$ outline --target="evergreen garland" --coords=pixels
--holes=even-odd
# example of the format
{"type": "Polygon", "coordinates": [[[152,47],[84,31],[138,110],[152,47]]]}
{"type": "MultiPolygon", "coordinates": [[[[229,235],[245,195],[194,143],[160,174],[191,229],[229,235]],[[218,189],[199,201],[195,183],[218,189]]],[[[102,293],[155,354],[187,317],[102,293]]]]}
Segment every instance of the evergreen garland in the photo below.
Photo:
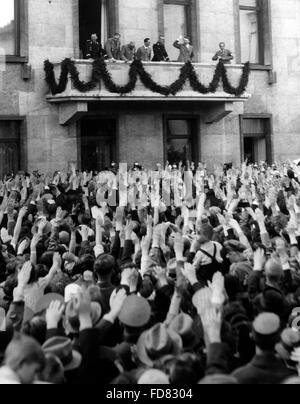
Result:
{"type": "Polygon", "coordinates": [[[129,80],[127,84],[123,86],[116,85],[112,79],[111,75],[107,68],[107,65],[103,59],[96,59],[93,63],[93,69],[91,81],[85,83],[79,79],[79,73],[73,60],[66,58],[61,64],[61,72],[58,85],[56,81],[54,71],[54,65],[47,60],[44,62],[45,78],[50,90],[53,95],[59,94],[65,91],[67,85],[69,73],[75,88],[80,92],[87,92],[96,88],[101,79],[109,92],[123,95],[131,92],[135,89],[138,77],[139,76],[141,81],[146,88],[153,92],[161,94],[165,96],[175,95],[182,90],[188,79],[193,90],[202,94],[215,93],[218,88],[221,79],[223,83],[223,88],[226,93],[237,96],[242,95],[245,91],[248,84],[250,72],[250,63],[246,63],[243,68],[243,72],[238,87],[233,87],[230,83],[227,74],[227,70],[221,60],[215,70],[214,76],[211,82],[208,86],[203,85],[199,80],[196,72],[191,62],[187,62],[180,70],[179,78],[169,86],[162,86],[155,82],[150,74],[146,71],[142,62],[137,60],[132,63],[129,70],[129,80]]]}

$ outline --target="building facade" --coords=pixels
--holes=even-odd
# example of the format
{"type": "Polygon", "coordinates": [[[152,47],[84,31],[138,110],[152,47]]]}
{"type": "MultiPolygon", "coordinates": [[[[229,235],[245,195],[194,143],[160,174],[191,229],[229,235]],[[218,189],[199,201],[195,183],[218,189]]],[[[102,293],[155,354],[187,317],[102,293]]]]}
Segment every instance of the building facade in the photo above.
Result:
{"type": "MultiPolygon", "coordinates": [[[[167,161],[192,160],[205,162],[210,166],[216,163],[231,163],[238,164],[246,158],[252,162],[265,161],[271,162],[300,158],[300,0],[48,0],[1,0],[0,9],[0,176],[8,171],[21,169],[47,171],[67,169],[69,164],[75,162],[80,170],[102,169],[113,160],[130,164],[137,161],[149,168],[167,161]],[[224,92],[221,84],[216,93],[202,94],[193,91],[187,82],[182,92],[167,97],[147,90],[139,80],[133,92],[121,96],[109,92],[101,81],[95,90],[84,93],[77,91],[70,79],[63,93],[52,95],[45,81],[44,62],[48,58],[55,66],[55,74],[58,81],[62,59],[73,58],[81,80],[89,81],[92,73],[92,61],[82,59],[84,45],[91,33],[97,33],[102,43],[116,32],[120,32],[123,45],[135,40],[136,46],[142,46],[144,38],[149,37],[154,44],[160,35],[164,35],[171,62],[145,62],[144,67],[160,85],[170,84],[178,78],[182,64],[177,63],[178,51],[172,44],[181,35],[188,36],[195,50],[194,67],[202,82],[208,84],[214,75],[216,63],[211,60],[222,40],[234,55],[234,60],[226,68],[232,84],[237,85],[243,71],[243,63],[250,61],[251,72],[247,92],[237,98],[224,92]]],[[[129,65],[120,62],[106,64],[116,84],[125,84],[128,80],[129,65]]]]}

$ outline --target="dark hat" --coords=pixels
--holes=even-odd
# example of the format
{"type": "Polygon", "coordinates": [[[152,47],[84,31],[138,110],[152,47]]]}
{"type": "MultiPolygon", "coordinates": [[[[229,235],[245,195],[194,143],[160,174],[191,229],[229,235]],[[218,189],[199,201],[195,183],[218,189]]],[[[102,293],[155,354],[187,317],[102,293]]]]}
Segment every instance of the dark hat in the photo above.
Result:
{"type": "Polygon", "coordinates": [[[294,349],[300,347],[300,333],[290,328],[284,330],[281,335],[281,342],[276,345],[275,349],[282,359],[286,360],[290,360],[290,356],[294,349]]]}
{"type": "Polygon", "coordinates": [[[243,252],[248,248],[237,240],[228,240],[230,241],[226,241],[224,244],[225,249],[229,252],[229,251],[238,252],[242,253],[243,252]]]}
{"type": "Polygon", "coordinates": [[[72,344],[70,339],[65,337],[53,337],[44,343],[43,348],[45,354],[49,353],[54,355],[58,357],[61,361],[64,367],[64,371],[68,371],[76,369],[80,367],[82,360],[81,355],[76,351],[72,350],[72,344]]]}
{"type": "Polygon", "coordinates": [[[280,329],[280,318],[276,314],[270,313],[261,313],[261,314],[257,316],[253,323],[253,328],[255,332],[256,333],[263,336],[267,336],[277,334],[280,329]]]}
{"type": "Polygon", "coordinates": [[[123,304],[123,306],[119,315],[119,320],[126,326],[135,328],[139,328],[145,326],[149,322],[151,315],[151,309],[150,305],[146,299],[142,297],[135,295],[131,295],[126,298],[123,304]]]}
{"type": "Polygon", "coordinates": [[[188,315],[184,313],[181,313],[172,321],[169,327],[169,329],[173,331],[178,334],[181,338],[183,343],[183,346],[184,350],[191,350],[196,347],[196,346],[200,341],[196,334],[194,326],[194,320],[188,315]]]}
{"type": "Polygon", "coordinates": [[[35,307],[35,314],[40,313],[43,311],[48,309],[51,303],[51,302],[58,301],[62,304],[64,304],[64,297],[58,294],[54,293],[50,293],[41,297],[38,301],[35,307]]]}
{"type": "Polygon", "coordinates": [[[167,355],[177,355],[181,352],[182,348],[182,341],[179,335],[174,332],[170,329],[167,329],[164,324],[156,324],[153,328],[143,333],[140,337],[137,344],[137,355],[141,362],[146,365],[152,367],[155,360],[157,360],[167,355]]]}

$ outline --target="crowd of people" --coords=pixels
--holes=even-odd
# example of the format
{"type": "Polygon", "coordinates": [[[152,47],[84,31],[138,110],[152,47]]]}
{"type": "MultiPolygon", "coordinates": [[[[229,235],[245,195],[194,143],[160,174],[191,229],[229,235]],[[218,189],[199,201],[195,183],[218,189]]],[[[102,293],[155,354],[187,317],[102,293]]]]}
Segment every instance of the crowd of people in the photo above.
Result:
{"type": "Polygon", "coordinates": [[[114,165],[103,172],[80,172],[72,165],[69,172],[8,174],[0,184],[0,384],[24,384],[39,383],[62,384],[164,384],[188,386],[196,384],[300,384],[300,167],[291,163],[273,165],[244,163],[241,167],[217,167],[211,172],[203,165],[158,166],[153,173],[136,164],[126,171],[114,165]]]}
{"type": "MultiPolygon", "coordinates": [[[[137,60],[144,62],[171,62],[165,46],[165,38],[162,34],[151,49],[151,38],[145,38],[143,46],[136,48],[136,44],[132,41],[127,44],[122,46],[121,41],[121,35],[117,32],[113,37],[108,39],[103,48],[101,43],[98,40],[97,34],[92,34],[90,39],[86,42],[85,58],[90,59],[104,58],[112,62],[121,61],[128,63],[137,60]]],[[[190,39],[181,35],[172,45],[179,50],[179,55],[177,61],[181,63],[192,62],[195,56],[194,48],[190,43],[190,39]]],[[[229,64],[233,58],[231,51],[225,49],[225,43],[221,42],[219,45],[219,49],[211,60],[216,61],[222,60],[225,64],[229,64]]]]}

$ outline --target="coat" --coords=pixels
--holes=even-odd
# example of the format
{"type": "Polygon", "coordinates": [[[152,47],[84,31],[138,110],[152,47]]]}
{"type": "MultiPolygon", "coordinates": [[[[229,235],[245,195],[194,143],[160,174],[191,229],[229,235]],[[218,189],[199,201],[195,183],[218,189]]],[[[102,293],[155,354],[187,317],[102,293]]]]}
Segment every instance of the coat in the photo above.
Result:
{"type": "Polygon", "coordinates": [[[121,43],[118,39],[117,41],[113,38],[109,38],[106,43],[105,48],[106,53],[109,59],[121,60],[121,43]]]}
{"type": "Polygon", "coordinates": [[[151,61],[152,52],[150,47],[148,48],[147,49],[144,45],[137,50],[136,57],[136,59],[142,61],[147,62],[151,61]]]}
{"type": "Polygon", "coordinates": [[[161,61],[169,61],[168,53],[167,52],[164,45],[159,42],[157,42],[157,43],[153,45],[153,49],[154,55],[152,61],[160,62],[161,61]]]}
{"type": "Polygon", "coordinates": [[[194,50],[193,46],[190,45],[188,48],[186,44],[180,44],[178,40],[174,42],[173,46],[181,51],[180,52],[177,62],[186,63],[193,60],[194,55],[194,50]]]}
{"type": "Polygon", "coordinates": [[[135,46],[133,49],[128,45],[123,45],[121,51],[121,58],[122,60],[127,62],[129,61],[133,61],[135,58],[136,50],[135,46]]]}
{"type": "Polygon", "coordinates": [[[233,55],[232,55],[231,51],[224,49],[222,52],[221,50],[217,52],[216,53],[212,59],[213,61],[217,61],[219,58],[226,64],[230,64],[233,59],[233,55]]]}
{"type": "Polygon", "coordinates": [[[265,353],[261,355],[256,355],[249,364],[236,370],[233,374],[240,384],[280,384],[286,379],[293,376],[297,376],[297,373],[287,368],[282,360],[276,357],[275,354],[269,353],[265,353]]]}
{"type": "Polygon", "coordinates": [[[86,43],[85,56],[88,60],[90,58],[95,59],[106,55],[105,50],[104,50],[99,42],[93,42],[92,40],[88,40],[86,43]]]}

